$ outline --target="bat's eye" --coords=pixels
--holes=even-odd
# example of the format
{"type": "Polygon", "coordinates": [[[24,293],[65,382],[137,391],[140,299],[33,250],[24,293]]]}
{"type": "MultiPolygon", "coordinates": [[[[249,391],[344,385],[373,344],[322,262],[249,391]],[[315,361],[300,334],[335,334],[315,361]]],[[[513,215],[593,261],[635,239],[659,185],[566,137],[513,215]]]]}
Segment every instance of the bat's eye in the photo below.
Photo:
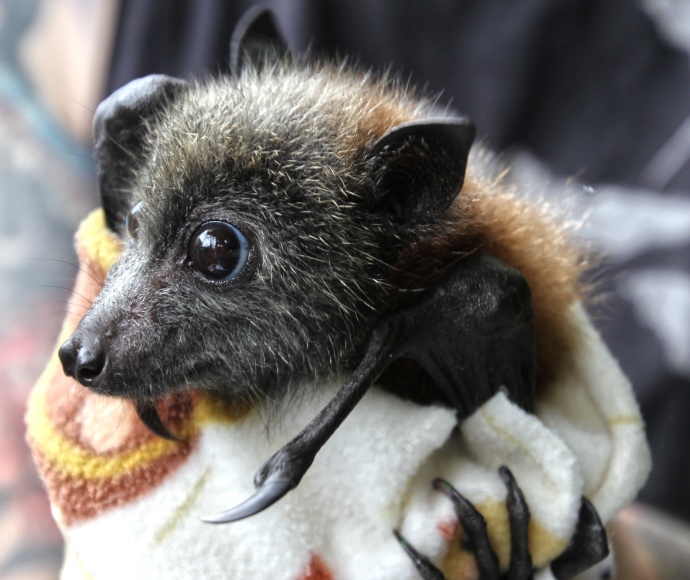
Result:
{"type": "Polygon", "coordinates": [[[216,280],[228,280],[236,277],[243,269],[249,259],[249,243],[244,234],[237,228],[229,223],[218,221],[211,221],[199,226],[192,235],[189,244],[188,253],[191,266],[206,277],[216,280]]]}
{"type": "Polygon", "coordinates": [[[132,239],[136,239],[138,235],[139,223],[138,216],[141,210],[143,203],[139,202],[134,205],[127,216],[125,225],[127,231],[129,235],[132,239]]]}

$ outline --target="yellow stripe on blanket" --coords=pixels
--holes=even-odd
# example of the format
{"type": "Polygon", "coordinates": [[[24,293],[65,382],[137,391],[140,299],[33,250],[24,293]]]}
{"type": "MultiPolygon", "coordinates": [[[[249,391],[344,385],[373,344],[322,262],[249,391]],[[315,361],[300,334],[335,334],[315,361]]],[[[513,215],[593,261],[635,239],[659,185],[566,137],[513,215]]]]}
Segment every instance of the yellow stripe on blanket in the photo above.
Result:
{"type": "MultiPolygon", "coordinates": [[[[28,434],[43,455],[45,459],[66,475],[90,480],[116,477],[149,463],[175,450],[179,443],[157,438],[152,439],[137,449],[127,453],[112,455],[101,455],[90,451],[76,443],[71,441],[52,424],[46,412],[46,398],[48,383],[40,379],[32,394],[27,416],[28,434]]],[[[52,359],[45,374],[53,377],[56,360],[52,359]]]]}
{"type": "Polygon", "coordinates": [[[99,208],[90,213],[81,223],[76,233],[77,247],[81,259],[83,251],[87,258],[105,274],[119,257],[122,250],[122,242],[116,235],[107,228],[103,210],[99,208]]]}
{"type": "Polygon", "coordinates": [[[103,454],[91,451],[66,437],[51,421],[46,411],[46,397],[49,386],[49,378],[55,376],[57,370],[57,360],[54,356],[33,391],[27,413],[28,435],[46,460],[65,475],[89,480],[119,477],[177,451],[180,445],[184,445],[196,437],[203,426],[210,423],[232,423],[245,415],[248,409],[242,409],[214,399],[209,396],[201,396],[191,416],[185,423],[178,434],[186,441],[180,443],[155,437],[130,452],[110,454],[103,454]]]}

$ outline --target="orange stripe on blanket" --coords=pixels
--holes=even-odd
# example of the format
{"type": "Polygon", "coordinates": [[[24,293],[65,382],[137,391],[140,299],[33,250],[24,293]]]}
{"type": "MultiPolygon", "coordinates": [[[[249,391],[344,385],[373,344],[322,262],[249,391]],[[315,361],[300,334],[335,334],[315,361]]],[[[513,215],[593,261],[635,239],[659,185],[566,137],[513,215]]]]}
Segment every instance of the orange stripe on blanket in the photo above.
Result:
{"type": "Polygon", "coordinates": [[[181,442],[167,441],[150,434],[136,416],[130,402],[107,400],[95,396],[62,375],[58,365],[53,361],[32,393],[27,413],[28,441],[52,502],[61,511],[63,524],[68,525],[76,521],[90,518],[103,511],[129,503],[158,486],[181,466],[196,448],[202,426],[210,422],[232,423],[247,413],[247,408],[217,400],[207,395],[190,392],[172,397],[161,406],[161,415],[171,430],[187,439],[181,442]],[[62,405],[59,426],[51,420],[61,398],[70,401],[70,405],[62,405]],[[105,412],[109,404],[120,409],[119,418],[105,412]],[[92,399],[101,399],[101,405],[88,405],[92,399]],[[91,421],[97,424],[89,429],[91,421]]]}
{"type": "Polygon", "coordinates": [[[95,480],[90,480],[67,475],[44,458],[39,451],[34,450],[34,457],[48,492],[51,502],[60,512],[58,519],[61,525],[69,526],[76,522],[91,518],[102,512],[128,504],[159,486],[162,481],[177,470],[184,462],[192,450],[192,446],[188,445],[180,448],[177,453],[167,455],[164,459],[127,472],[117,477],[95,480]]]}
{"type": "MultiPolygon", "coordinates": [[[[98,448],[97,437],[92,432],[85,436],[85,425],[89,418],[84,411],[87,403],[95,397],[63,376],[58,364],[53,359],[31,394],[27,414],[28,435],[35,449],[48,462],[67,476],[89,479],[100,479],[120,476],[129,471],[176,452],[180,444],[154,437],[146,433],[140,422],[131,420],[133,413],[130,402],[113,402],[122,409],[122,419],[114,423],[108,420],[108,415],[103,412],[100,430],[104,435],[122,430],[120,444],[110,449],[106,444],[98,448]],[[52,420],[57,406],[62,412],[59,423],[52,420]],[[71,405],[59,405],[60,398],[73,401],[71,405]]],[[[190,400],[187,404],[187,416],[191,415],[192,406],[190,400]]],[[[104,409],[109,400],[103,400],[104,409]]],[[[94,414],[93,407],[90,414],[94,414]]]]}
{"type": "Polygon", "coordinates": [[[35,387],[30,398],[27,414],[28,435],[32,445],[44,459],[67,476],[94,479],[118,477],[132,470],[175,453],[198,437],[200,427],[211,422],[232,423],[246,415],[249,410],[247,406],[231,403],[191,391],[166,398],[159,406],[160,414],[170,429],[188,441],[181,443],[161,439],[148,432],[134,412],[131,402],[96,396],[64,376],[57,362],[53,359],[35,387]]]}

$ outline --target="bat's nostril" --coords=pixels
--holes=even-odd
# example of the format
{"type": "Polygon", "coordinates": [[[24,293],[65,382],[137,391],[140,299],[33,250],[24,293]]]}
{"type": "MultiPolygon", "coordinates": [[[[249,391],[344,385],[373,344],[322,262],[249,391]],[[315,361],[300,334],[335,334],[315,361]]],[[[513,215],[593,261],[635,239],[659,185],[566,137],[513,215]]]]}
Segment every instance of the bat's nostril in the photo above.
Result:
{"type": "Polygon", "coordinates": [[[58,352],[58,356],[62,365],[64,374],[71,377],[75,377],[75,372],[77,353],[77,345],[76,345],[73,337],[63,343],[58,352]]]}
{"type": "Polygon", "coordinates": [[[104,350],[98,345],[90,345],[88,346],[83,346],[79,350],[77,355],[74,376],[79,383],[88,387],[94,387],[101,381],[106,362],[106,356],[104,350]]]}

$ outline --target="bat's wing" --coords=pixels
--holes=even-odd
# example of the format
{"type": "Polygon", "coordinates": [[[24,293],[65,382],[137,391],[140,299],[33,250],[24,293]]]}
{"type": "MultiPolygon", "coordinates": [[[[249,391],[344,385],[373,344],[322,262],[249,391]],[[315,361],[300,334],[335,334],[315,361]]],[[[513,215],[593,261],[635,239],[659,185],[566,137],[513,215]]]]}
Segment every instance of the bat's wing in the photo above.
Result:
{"type": "MultiPolygon", "coordinates": [[[[318,451],[339,426],[387,366],[399,357],[412,357],[427,370],[456,409],[460,418],[468,416],[503,389],[511,400],[530,413],[534,409],[535,386],[535,353],[530,290],[521,274],[493,257],[481,253],[457,262],[436,285],[422,294],[414,303],[384,317],[374,329],[365,355],[354,373],[334,398],[300,434],[270,458],[255,475],[257,491],[241,505],[220,514],[203,518],[209,523],[224,523],[246,518],[270,506],[297,485],[312,463],[318,451]]],[[[577,529],[569,547],[551,566],[556,578],[569,578],[601,561],[609,552],[606,532],[592,504],[583,498],[577,529]]],[[[511,557],[508,577],[517,580],[532,578],[532,564],[527,545],[530,514],[519,487],[506,467],[499,470],[508,490],[507,506],[511,533],[511,557]]],[[[451,486],[444,482],[435,482],[436,488],[445,493],[453,502],[476,558],[481,580],[494,580],[500,577],[497,562],[489,543],[485,521],[479,512],[451,486]]],[[[425,580],[443,578],[441,572],[397,533],[398,538],[425,580]]]]}
{"type": "Polygon", "coordinates": [[[405,329],[407,337],[398,348],[395,356],[411,356],[424,367],[457,410],[460,419],[468,416],[500,390],[504,389],[511,400],[529,412],[533,412],[535,392],[535,348],[530,289],[523,276],[519,272],[487,254],[479,253],[456,264],[445,277],[411,306],[395,313],[392,318],[405,329]]]}
{"type": "Polygon", "coordinates": [[[272,456],[256,474],[257,492],[241,505],[218,515],[204,518],[207,522],[222,523],[242,519],[265,509],[297,485],[312,463],[317,452],[335,431],[378,377],[393,360],[405,356],[413,357],[430,373],[462,417],[469,415],[502,388],[514,401],[527,410],[532,410],[534,397],[535,357],[529,286],[518,272],[484,253],[457,262],[442,280],[425,292],[412,304],[383,317],[372,333],[367,351],[353,374],[337,395],[298,436],[272,456]]]}

